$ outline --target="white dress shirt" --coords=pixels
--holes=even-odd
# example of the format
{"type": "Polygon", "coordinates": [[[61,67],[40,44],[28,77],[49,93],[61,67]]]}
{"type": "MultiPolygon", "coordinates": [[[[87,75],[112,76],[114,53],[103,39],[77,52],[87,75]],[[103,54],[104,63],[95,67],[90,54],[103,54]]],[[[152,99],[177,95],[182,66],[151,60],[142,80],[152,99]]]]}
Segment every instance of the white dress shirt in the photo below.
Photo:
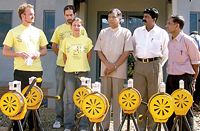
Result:
{"type": "Polygon", "coordinates": [[[163,29],[156,25],[149,31],[147,31],[145,26],[140,27],[135,30],[133,36],[134,56],[137,58],[142,58],[144,59],[149,58],[160,57],[161,59],[161,63],[163,67],[164,64],[167,60],[168,56],[168,52],[167,45],[169,40],[169,36],[167,32],[163,29]]]}

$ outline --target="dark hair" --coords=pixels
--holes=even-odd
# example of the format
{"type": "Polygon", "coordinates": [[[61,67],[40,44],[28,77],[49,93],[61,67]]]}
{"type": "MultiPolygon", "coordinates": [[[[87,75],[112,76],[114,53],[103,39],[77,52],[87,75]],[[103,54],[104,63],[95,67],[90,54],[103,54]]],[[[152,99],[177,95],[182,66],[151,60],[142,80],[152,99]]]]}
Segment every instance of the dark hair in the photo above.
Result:
{"type": "Polygon", "coordinates": [[[151,15],[152,19],[156,18],[156,22],[157,21],[159,13],[157,9],[155,8],[148,8],[144,10],[143,14],[147,13],[151,15]]]}
{"type": "Polygon", "coordinates": [[[174,23],[176,23],[180,25],[180,29],[183,29],[185,21],[183,17],[184,16],[177,15],[173,16],[175,15],[171,15],[170,18],[172,18],[174,23]]]}
{"type": "Polygon", "coordinates": [[[68,5],[64,7],[64,13],[65,15],[65,11],[68,10],[73,10],[74,15],[76,12],[75,7],[72,5],[68,5]]]}
{"type": "Polygon", "coordinates": [[[122,13],[118,8],[114,8],[112,9],[107,13],[110,14],[114,12],[116,12],[118,17],[122,18],[122,13]]]}

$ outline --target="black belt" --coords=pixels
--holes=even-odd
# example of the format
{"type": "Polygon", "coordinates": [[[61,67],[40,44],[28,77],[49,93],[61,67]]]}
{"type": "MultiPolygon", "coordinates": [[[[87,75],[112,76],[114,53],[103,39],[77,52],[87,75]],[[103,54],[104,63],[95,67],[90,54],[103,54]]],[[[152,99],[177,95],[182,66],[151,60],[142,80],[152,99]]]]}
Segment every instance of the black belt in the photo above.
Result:
{"type": "Polygon", "coordinates": [[[160,59],[160,57],[155,57],[153,58],[146,58],[148,59],[137,58],[138,60],[144,63],[146,63],[160,59]]]}
{"type": "Polygon", "coordinates": [[[72,74],[76,74],[83,73],[87,73],[85,72],[80,72],[76,71],[78,72],[67,72],[67,73],[72,74]]]}

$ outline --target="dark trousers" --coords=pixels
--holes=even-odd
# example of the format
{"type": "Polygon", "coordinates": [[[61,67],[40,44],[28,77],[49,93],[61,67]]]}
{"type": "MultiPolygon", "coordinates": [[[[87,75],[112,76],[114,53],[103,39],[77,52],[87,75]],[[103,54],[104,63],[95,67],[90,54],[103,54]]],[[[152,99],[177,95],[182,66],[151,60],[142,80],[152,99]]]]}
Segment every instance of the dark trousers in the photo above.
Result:
{"type": "MultiPolygon", "coordinates": [[[[166,92],[171,95],[175,90],[179,89],[179,81],[182,80],[184,81],[184,89],[188,90],[191,94],[193,94],[192,89],[193,75],[189,74],[184,74],[182,75],[168,75],[166,85],[166,92]]],[[[189,110],[186,116],[190,126],[193,131],[193,113],[191,108],[191,113],[189,110]]],[[[173,113],[173,114],[169,119],[167,122],[167,126],[169,130],[169,131],[171,130],[174,123],[175,113],[173,113]]],[[[183,126],[183,131],[187,131],[186,124],[183,120],[182,128],[183,126]]]]}
{"type": "Polygon", "coordinates": [[[196,89],[194,93],[193,100],[194,98],[194,103],[198,105],[199,105],[200,99],[200,76],[199,74],[196,80],[195,89],[196,89]]]}
{"type": "MultiPolygon", "coordinates": [[[[14,80],[22,81],[21,82],[21,90],[23,90],[28,84],[29,86],[29,78],[33,76],[39,78],[37,77],[41,77],[42,79],[43,71],[25,71],[15,70],[14,73],[14,80]]],[[[33,130],[34,127],[33,116],[32,112],[31,112],[28,118],[28,120],[29,130],[33,130]]],[[[13,131],[19,131],[19,128],[17,122],[18,121],[14,121],[13,131]]],[[[41,87],[41,84],[43,83],[37,83],[37,86],[40,87],[41,87]]],[[[23,122],[24,120],[25,119],[20,120],[23,122]]]]}

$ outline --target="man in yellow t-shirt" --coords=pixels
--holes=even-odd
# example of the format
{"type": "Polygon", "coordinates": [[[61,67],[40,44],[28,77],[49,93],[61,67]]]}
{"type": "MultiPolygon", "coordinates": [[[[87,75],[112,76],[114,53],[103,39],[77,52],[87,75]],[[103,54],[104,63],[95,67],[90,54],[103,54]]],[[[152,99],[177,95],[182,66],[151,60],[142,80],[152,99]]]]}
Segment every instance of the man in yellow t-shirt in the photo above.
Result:
{"type": "MultiPolygon", "coordinates": [[[[18,10],[19,16],[21,20],[21,25],[18,26],[10,30],[7,35],[3,43],[4,47],[3,48],[3,55],[9,57],[14,57],[14,79],[20,81],[21,81],[21,89],[24,89],[28,84],[29,86],[29,78],[33,76],[38,77],[42,77],[43,71],[40,59],[40,57],[45,55],[47,54],[47,50],[46,46],[48,42],[42,30],[38,29],[30,24],[34,23],[35,15],[34,10],[32,5],[24,3],[24,4],[20,6],[18,10]],[[12,46],[14,50],[11,50],[12,46]]],[[[32,114],[30,114],[28,119],[29,129],[29,130],[33,130],[34,127],[33,122],[32,114]]],[[[15,120],[13,128],[13,131],[17,131],[19,130],[17,122],[15,120]]],[[[38,84],[39,88],[42,84],[38,84]]]]}
{"type": "MultiPolygon", "coordinates": [[[[58,95],[60,95],[61,99],[55,101],[56,120],[54,124],[53,123],[53,128],[57,129],[60,128],[63,123],[64,119],[64,117],[63,94],[65,89],[64,82],[65,74],[63,69],[64,69],[63,53],[62,53],[61,49],[62,45],[62,41],[67,37],[71,35],[72,35],[73,32],[71,28],[71,23],[74,18],[76,15],[75,11],[75,7],[72,5],[66,5],[64,9],[64,16],[67,22],[61,25],[56,28],[53,35],[51,39],[52,45],[52,49],[57,56],[57,60],[56,77],[57,84],[56,93],[58,95]]],[[[83,27],[83,30],[81,30],[81,34],[85,36],[87,36],[86,30],[83,27]]]]}

